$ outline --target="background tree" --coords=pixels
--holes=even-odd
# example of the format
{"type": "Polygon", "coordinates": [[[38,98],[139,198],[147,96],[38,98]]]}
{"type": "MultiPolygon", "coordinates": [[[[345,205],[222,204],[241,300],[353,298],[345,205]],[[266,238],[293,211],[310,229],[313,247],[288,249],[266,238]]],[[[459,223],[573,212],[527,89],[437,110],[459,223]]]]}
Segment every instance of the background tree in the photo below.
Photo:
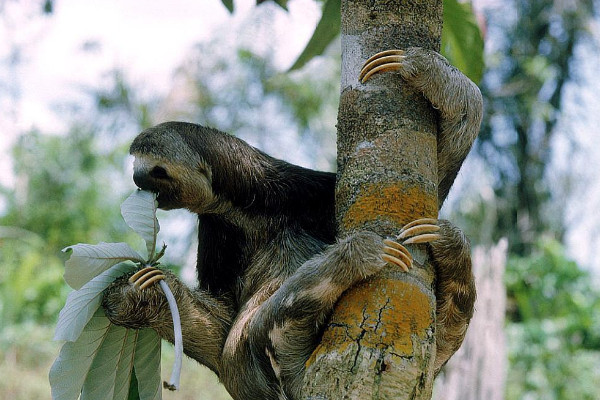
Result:
{"type": "Polygon", "coordinates": [[[502,237],[509,237],[509,255],[507,269],[508,319],[506,328],[509,362],[506,398],[517,399],[526,397],[559,399],[580,398],[592,399],[599,390],[596,374],[588,365],[600,360],[600,353],[589,330],[598,320],[587,313],[598,294],[597,282],[565,255],[564,245],[559,244],[570,227],[567,212],[575,197],[582,194],[580,185],[588,185],[576,159],[586,157],[578,146],[573,122],[569,121],[565,107],[568,103],[567,89],[577,92],[583,90],[586,66],[591,61],[587,56],[595,46],[590,36],[590,23],[597,18],[597,1],[580,1],[567,3],[538,0],[510,2],[511,12],[490,12],[486,15],[488,44],[486,73],[481,86],[486,106],[483,124],[475,155],[486,164],[493,190],[486,193],[485,178],[472,182],[470,192],[483,193],[486,200],[473,202],[463,199],[454,207],[460,211],[457,216],[473,240],[486,244],[492,243],[502,237]],[[571,159],[565,168],[556,162],[560,159],[571,159]],[[567,393],[567,386],[578,393],[567,393]],[[565,298],[580,300],[565,302],[565,298]],[[568,316],[561,311],[569,309],[568,316]]]}
{"type": "Polygon", "coordinates": [[[496,246],[482,245],[475,246],[472,250],[472,265],[477,291],[477,298],[475,304],[475,312],[471,321],[464,341],[461,347],[451,358],[435,381],[434,394],[433,398],[437,400],[504,400],[507,370],[507,357],[505,328],[506,296],[506,288],[504,282],[508,244],[506,239],[502,239],[496,246]]]}
{"type": "MultiPolygon", "coordinates": [[[[492,239],[497,240],[502,236],[508,236],[510,252],[520,255],[530,254],[540,236],[549,232],[558,240],[562,240],[565,232],[565,192],[572,188],[552,180],[551,172],[555,169],[553,147],[558,143],[555,139],[564,127],[557,129],[557,124],[560,120],[565,89],[569,83],[578,80],[578,70],[575,61],[577,47],[589,37],[589,26],[594,15],[594,0],[559,2],[544,0],[517,0],[512,2],[513,12],[489,14],[489,36],[493,38],[487,73],[482,83],[482,91],[487,101],[477,151],[488,165],[493,177],[493,186],[496,199],[496,216],[489,223],[495,227],[492,239]]],[[[563,142],[561,151],[572,152],[573,138],[566,134],[568,146],[563,142]]]]}

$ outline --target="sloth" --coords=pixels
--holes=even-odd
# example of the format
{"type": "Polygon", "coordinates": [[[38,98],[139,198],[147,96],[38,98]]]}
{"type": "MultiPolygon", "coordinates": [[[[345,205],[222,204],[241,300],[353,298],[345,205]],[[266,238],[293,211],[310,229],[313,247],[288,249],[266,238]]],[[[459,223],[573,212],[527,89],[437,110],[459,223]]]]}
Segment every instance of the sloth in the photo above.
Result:
{"type": "MultiPolygon", "coordinates": [[[[210,128],[184,122],[167,122],[145,130],[134,139],[129,151],[135,157],[133,182],[141,189],[156,193],[159,207],[166,210],[184,208],[198,215],[197,287],[191,290],[170,272],[150,268],[131,279],[124,277],[116,281],[103,294],[102,304],[108,318],[115,324],[131,328],[152,327],[164,339],[173,342],[173,326],[167,302],[155,281],[162,279],[167,281],[178,303],[182,323],[184,352],[216,373],[234,399],[299,399],[307,360],[317,345],[324,326],[337,300],[345,290],[377,272],[388,263],[408,271],[412,263],[410,253],[403,245],[409,243],[426,243],[436,274],[436,373],[460,346],[473,313],[475,291],[468,240],[459,229],[446,220],[421,219],[408,224],[393,238],[383,238],[374,233],[365,231],[336,238],[334,199],[335,174],[310,170],[269,156],[237,138],[210,128]]],[[[380,52],[368,61],[359,77],[364,84],[373,74],[392,70],[423,94],[440,114],[438,146],[439,205],[443,202],[478,132],[481,119],[482,101],[478,87],[452,66],[438,53],[418,48],[380,52]]]]}

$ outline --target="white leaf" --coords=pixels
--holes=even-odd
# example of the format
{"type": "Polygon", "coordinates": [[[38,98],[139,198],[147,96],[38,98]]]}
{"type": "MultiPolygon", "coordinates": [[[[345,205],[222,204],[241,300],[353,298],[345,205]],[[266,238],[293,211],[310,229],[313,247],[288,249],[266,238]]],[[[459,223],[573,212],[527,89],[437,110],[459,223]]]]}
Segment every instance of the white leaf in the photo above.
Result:
{"type": "Polygon", "coordinates": [[[118,264],[94,278],[86,284],[80,289],[72,292],[68,295],[66,303],[60,312],[57,325],[54,340],[75,341],[80,335],[90,319],[93,317],[100,305],[103,291],[118,277],[136,268],[131,264],[118,264]]]}
{"type": "Polygon", "coordinates": [[[114,325],[111,325],[103,339],[102,343],[98,350],[89,370],[82,388],[81,400],[101,400],[126,399],[129,389],[130,380],[128,379],[131,375],[133,367],[133,362],[134,350],[138,334],[136,330],[126,328],[114,325]],[[125,376],[119,376],[120,373],[125,376]]]}
{"type": "Polygon", "coordinates": [[[71,257],[65,262],[65,268],[64,279],[71,287],[77,290],[93,278],[114,265],[124,261],[144,262],[142,257],[126,243],[108,243],[102,242],[96,245],[84,244],[77,244],[63,249],[63,253],[72,249],[71,257]]]}
{"type": "Polygon", "coordinates": [[[157,204],[155,194],[147,191],[137,190],[128,197],[121,205],[121,213],[126,223],[137,233],[143,238],[146,243],[149,259],[153,257],[156,249],[156,238],[160,228],[156,215],[157,204]]]}
{"type": "Polygon", "coordinates": [[[121,353],[119,362],[116,369],[115,380],[115,387],[113,395],[113,400],[127,400],[128,398],[132,372],[134,368],[134,357],[137,351],[137,348],[141,330],[127,329],[126,343],[124,343],[123,350],[121,353]]]}
{"type": "Polygon", "coordinates": [[[160,400],[162,396],[160,374],[160,339],[155,331],[149,328],[139,330],[129,329],[111,324],[102,309],[98,309],[76,342],[65,342],[50,371],[50,380],[53,400],[77,400],[81,394],[80,400],[127,400],[132,372],[135,368],[140,400],[160,400]]]}
{"type": "Polygon", "coordinates": [[[152,329],[147,328],[139,331],[138,341],[136,345],[134,364],[140,398],[140,400],[160,400],[162,396],[160,371],[161,353],[161,343],[158,334],[152,329]]]}
{"type": "Polygon", "coordinates": [[[77,400],[91,365],[99,349],[102,344],[111,324],[107,317],[104,314],[103,310],[98,310],[94,315],[76,342],[68,342],[63,345],[58,357],[53,364],[50,370],[49,377],[52,395],[52,400],[77,400]]]}

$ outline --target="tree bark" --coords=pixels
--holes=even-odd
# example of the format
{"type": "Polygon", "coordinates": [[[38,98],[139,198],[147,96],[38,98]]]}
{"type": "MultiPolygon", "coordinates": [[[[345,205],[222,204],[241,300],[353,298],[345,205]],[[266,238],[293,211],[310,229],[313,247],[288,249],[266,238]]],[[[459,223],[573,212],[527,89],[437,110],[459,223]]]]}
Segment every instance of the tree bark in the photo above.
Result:
{"type": "Polygon", "coordinates": [[[506,307],[506,290],[504,282],[508,244],[507,239],[502,239],[499,243],[490,247],[478,246],[473,251],[473,267],[478,295],[475,306],[476,311],[472,319],[463,345],[449,361],[436,381],[434,395],[435,400],[503,400],[506,377],[507,354],[504,327],[506,307]]]}
{"type": "MultiPolygon", "coordinates": [[[[338,182],[336,190],[337,221],[340,237],[359,230],[371,230],[383,236],[395,236],[404,224],[421,217],[437,217],[437,160],[436,143],[437,125],[436,114],[422,95],[406,85],[396,73],[382,73],[365,84],[358,82],[359,71],[366,59],[379,51],[417,46],[438,51],[442,26],[442,2],[437,0],[415,1],[385,1],[343,0],[342,5],[342,79],[340,105],[338,117],[338,182]]],[[[409,246],[416,262],[409,274],[387,266],[381,274],[348,291],[338,303],[320,344],[307,363],[304,399],[431,399],[435,345],[434,327],[436,302],[433,287],[433,271],[422,246],[409,246]]]]}

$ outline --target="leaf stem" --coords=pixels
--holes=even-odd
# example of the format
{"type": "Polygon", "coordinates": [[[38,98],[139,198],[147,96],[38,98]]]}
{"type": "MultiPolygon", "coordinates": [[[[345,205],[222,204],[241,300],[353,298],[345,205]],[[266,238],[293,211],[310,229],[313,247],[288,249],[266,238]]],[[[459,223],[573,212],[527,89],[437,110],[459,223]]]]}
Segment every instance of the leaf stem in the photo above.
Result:
{"type": "Polygon", "coordinates": [[[163,279],[159,283],[167,299],[173,320],[174,330],[175,359],[171,376],[170,381],[162,383],[164,387],[170,390],[176,390],[179,388],[183,354],[183,350],[182,333],[180,317],[175,298],[172,293],[167,283],[163,279]]]}
{"type": "MultiPolygon", "coordinates": [[[[157,253],[152,256],[147,263],[150,266],[154,266],[158,264],[158,260],[159,260],[164,256],[167,246],[167,245],[163,243],[162,249],[157,253]]],[[[155,246],[156,248],[156,243],[155,246]]]]}

